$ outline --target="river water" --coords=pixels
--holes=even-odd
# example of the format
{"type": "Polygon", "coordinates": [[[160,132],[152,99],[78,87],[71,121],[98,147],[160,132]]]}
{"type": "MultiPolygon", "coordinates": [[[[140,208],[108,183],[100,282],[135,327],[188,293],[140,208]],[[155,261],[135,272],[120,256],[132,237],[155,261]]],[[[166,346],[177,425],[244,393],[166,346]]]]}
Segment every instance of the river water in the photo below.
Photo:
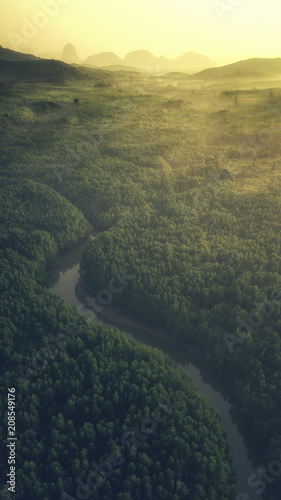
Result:
{"type": "MultiPolygon", "coordinates": [[[[256,454],[246,446],[244,439],[230,413],[233,405],[228,395],[229,389],[211,367],[201,359],[179,346],[171,340],[147,333],[139,329],[115,325],[129,337],[133,337],[139,342],[161,350],[163,354],[168,356],[177,363],[179,369],[187,372],[191,378],[194,385],[200,394],[208,397],[211,403],[220,414],[222,426],[227,434],[227,439],[233,461],[233,465],[236,475],[236,500],[256,500],[261,499],[261,495],[256,495],[257,488],[248,487],[248,477],[255,473],[258,464],[256,454]]],[[[79,278],[79,262],[81,255],[89,240],[84,240],[71,250],[60,256],[50,272],[53,293],[62,299],[68,305],[75,306],[80,314],[89,316],[94,324],[101,322],[94,312],[84,307],[76,297],[75,288],[79,278]]]]}

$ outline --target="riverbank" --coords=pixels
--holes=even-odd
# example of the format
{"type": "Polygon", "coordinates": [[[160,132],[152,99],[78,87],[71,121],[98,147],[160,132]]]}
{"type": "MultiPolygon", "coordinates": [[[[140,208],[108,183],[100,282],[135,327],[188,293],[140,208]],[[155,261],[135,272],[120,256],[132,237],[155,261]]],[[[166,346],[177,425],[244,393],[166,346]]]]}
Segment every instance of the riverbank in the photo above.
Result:
{"type": "Polygon", "coordinates": [[[168,332],[161,328],[151,326],[127,312],[123,314],[118,308],[112,305],[109,305],[103,308],[102,312],[98,312],[91,304],[93,298],[91,295],[88,287],[81,277],[80,277],[75,288],[75,294],[80,303],[86,308],[92,311],[103,320],[110,323],[131,328],[135,328],[152,335],[171,341],[176,345],[182,348],[189,353],[195,356],[214,369],[214,368],[206,359],[201,351],[195,346],[184,341],[179,340],[168,332]]]}
{"type": "Polygon", "coordinates": [[[187,372],[199,394],[208,398],[212,406],[216,409],[220,416],[222,425],[226,433],[227,440],[233,460],[233,466],[237,477],[236,490],[237,494],[241,491],[245,492],[251,500],[258,500],[262,497],[256,495],[247,483],[248,479],[255,471],[253,463],[257,464],[262,462],[262,456],[253,444],[246,438],[249,434],[247,426],[235,423],[231,417],[237,404],[231,394],[231,389],[222,376],[217,374],[214,366],[207,362],[202,353],[195,346],[174,337],[163,329],[149,326],[144,322],[113,307],[108,306],[103,309],[102,313],[98,313],[93,307],[89,308],[89,302],[93,299],[80,278],[79,271],[79,261],[87,243],[87,239],[59,257],[52,271],[52,292],[63,300],[66,304],[76,307],[80,314],[89,316],[94,325],[97,319],[123,330],[124,334],[134,338],[138,342],[159,350],[177,364],[178,369],[187,372]]]}

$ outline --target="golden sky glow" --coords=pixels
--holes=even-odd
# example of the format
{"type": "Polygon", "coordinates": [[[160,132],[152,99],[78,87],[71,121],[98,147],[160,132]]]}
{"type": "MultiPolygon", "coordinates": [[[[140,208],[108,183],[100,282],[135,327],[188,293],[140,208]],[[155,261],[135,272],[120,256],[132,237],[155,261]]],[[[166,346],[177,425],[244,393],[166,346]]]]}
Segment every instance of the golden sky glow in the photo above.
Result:
{"type": "Polygon", "coordinates": [[[50,50],[56,52],[61,52],[64,46],[69,42],[73,43],[80,59],[104,51],[112,51],[121,57],[131,50],[144,49],[149,50],[156,56],[177,57],[188,51],[198,52],[221,64],[252,57],[281,57],[281,31],[280,27],[281,9],[281,0],[117,0],[1,0],[0,45],[16,50],[30,50],[38,56],[50,50]]]}

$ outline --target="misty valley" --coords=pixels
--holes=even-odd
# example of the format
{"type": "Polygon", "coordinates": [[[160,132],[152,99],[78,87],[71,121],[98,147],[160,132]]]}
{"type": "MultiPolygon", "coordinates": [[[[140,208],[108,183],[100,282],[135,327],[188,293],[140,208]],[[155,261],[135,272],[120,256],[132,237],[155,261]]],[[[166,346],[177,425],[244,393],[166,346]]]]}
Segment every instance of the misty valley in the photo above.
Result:
{"type": "Polygon", "coordinates": [[[221,67],[206,67],[197,73],[184,72],[177,61],[162,60],[161,65],[172,65],[172,70],[145,71],[145,54],[138,54],[143,66],[135,69],[136,55],[124,59],[125,66],[111,54],[111,69],[41,59],[0,48],[0,234],[1,416],[0,433],[5,452],[0,455],[0,500],[93,500],[276,500],[280,498],[281,478],[281,196],[281,85],[281,59],[252,59],[221,67]]]}

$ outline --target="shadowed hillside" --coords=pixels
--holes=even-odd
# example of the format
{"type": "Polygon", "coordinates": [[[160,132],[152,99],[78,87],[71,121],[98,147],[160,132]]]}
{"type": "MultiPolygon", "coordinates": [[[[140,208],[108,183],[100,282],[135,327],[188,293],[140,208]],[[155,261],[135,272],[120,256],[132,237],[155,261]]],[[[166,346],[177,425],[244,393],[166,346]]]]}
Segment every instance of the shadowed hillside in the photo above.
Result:
{"type": "Polygon", "coordinates": [[[93,80],[94,83],[105,79],[109,82],[111,78],[109,74],[99,70],[81,68],[72,66],[62,62],[53,60],[17,61],[0,60],[0,79],[5,80],[26,82],[29,83],[40,83],[40,82],[56,84],[63,84],[70,80],[93,80]]]}
{"type": "Polygon", "coordinates": [[[0,59],[2,60],[15,61],[22,61],[39,60],[39,58],[35,56],[30,54],[26,54],[4,48],[0,45],[0,59]]]}

